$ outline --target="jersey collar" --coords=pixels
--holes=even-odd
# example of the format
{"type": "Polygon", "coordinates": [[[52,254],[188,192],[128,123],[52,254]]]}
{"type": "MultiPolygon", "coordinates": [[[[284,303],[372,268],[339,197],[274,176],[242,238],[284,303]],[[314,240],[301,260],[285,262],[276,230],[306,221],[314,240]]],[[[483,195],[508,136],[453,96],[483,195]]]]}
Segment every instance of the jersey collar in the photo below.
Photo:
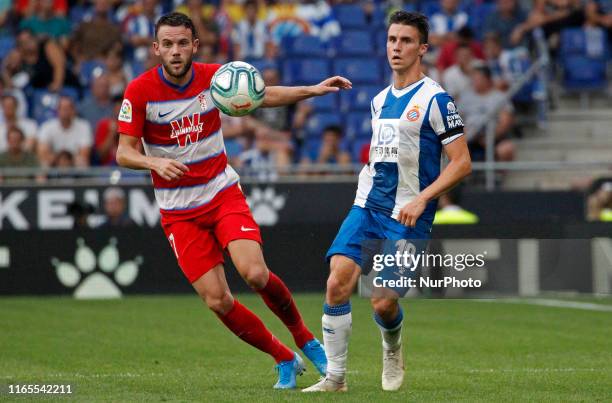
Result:
{"type": "Polygon", "coordinates": [[[163,69],[162,65],[158,65],[158,74],[163,83],[164,83],[173,89],[182,92],[186,90],[192,82],[195,76],[195,69],[192,63],[192,72],[190,80],[184,85],[182,86],[177,85],[167,80],[163,73],[163,69]]]}
{"type": "Polygon", "coordinates": [[[426,75],[419,80],[407,86],[400,89],[395,88],[394,84],[392,82],[391,86],[391,90],[393,95],[397,98],[402,96],[409,92],[422,82],[428,77],[426,75]]]}

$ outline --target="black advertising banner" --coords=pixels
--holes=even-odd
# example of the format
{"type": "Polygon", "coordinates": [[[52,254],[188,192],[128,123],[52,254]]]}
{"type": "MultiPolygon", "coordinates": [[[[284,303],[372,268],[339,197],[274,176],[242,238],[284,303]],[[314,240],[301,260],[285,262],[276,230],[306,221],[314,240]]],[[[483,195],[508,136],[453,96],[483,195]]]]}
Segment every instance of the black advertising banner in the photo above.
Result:
{"type": "MultiPolygon", "coordinates": [[[[307,183],[245,184],[243,189],[256,220],[263,226],[273,226],[279,224],[340,224],[354,200],[356,184],[351,182],[331,183],[307,183]]],[[[88,217],[88,227],[95,228],[103,219],[102,210],[104,193],[107,187],[99,186],[81,187],[0,187],[0,230],[66,230],[74,228],[74,220],[70,213],[70,204],[89,205],[94,212],[88,217]]],[[[579,223],[584,221],[584,195],[576,192],[491,192],[465,191],[462,198],[462,206],[478,215],[481,223],[491,224],[524,222],[541,224],[552,223],[579,223]]],[[[128,215],[139,227],[156,228],[159,222],[159,212],[150,186],[124,186],[128,215]]]]}

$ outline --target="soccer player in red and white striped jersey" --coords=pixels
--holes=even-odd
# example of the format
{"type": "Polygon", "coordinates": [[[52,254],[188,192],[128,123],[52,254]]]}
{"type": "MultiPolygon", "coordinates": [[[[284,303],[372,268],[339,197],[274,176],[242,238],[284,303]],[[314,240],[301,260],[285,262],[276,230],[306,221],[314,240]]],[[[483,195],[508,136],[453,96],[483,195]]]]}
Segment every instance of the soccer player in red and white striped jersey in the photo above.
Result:
{"type": "MultiPolygon", "coordinates": [[[[268,269],[263,259],[261,235],[240,188],[238,175],[228,163],[223,140],[220,116],[210,97],[210,81],[220,65],[191,62],[199,47],[192,21],[182,13],[171,13],[161,18],[156,25],[153,49],[163,64],[146,72],[130,83],[126,90],[118,120],[119,142],[116,159],[120,166],[151,171],[156,199],[160,207],[162,226],[183,272],[199,295],[229,329],[244,341],[271,355],[278,364],[279,379],[274,388],[292,388],[296,386],[295,377],[305,369],[301,358],[272,335],[257,316],[233,297],[225,280],[223,251],[227,250],[240,275],[263,299],[266,304],[283,322],[291,332],[297,345],[321,373],[325,374],[327,362],[321,345],[305,325],[290,292],[280,278],[268,269]],[[143,142],[145,155],[138,151],[138,141],[143,142]]],[[[267,87],[262,107],[270,107],[291,104],[307,98],[351,88],[351,82],[342,77],[331,77],[316,85],[304,87],[267,87]]]]}

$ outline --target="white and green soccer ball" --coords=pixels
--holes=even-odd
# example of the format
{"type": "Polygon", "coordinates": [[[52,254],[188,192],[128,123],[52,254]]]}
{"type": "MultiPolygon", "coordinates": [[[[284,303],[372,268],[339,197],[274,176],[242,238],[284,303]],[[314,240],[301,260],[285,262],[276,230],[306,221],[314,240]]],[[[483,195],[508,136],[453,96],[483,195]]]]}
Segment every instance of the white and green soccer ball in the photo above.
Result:
{"type": "Polygon", "coordinates": [[[212,99],[216,107],[224,113],[231,116],[243,116],[249,114],[262,104],[265,93],[265,85],[262,77],[259,71],[253,66],[247,63],[240,61],[235,61],[222,65],[212,77],[210,90],[212,99]]]}

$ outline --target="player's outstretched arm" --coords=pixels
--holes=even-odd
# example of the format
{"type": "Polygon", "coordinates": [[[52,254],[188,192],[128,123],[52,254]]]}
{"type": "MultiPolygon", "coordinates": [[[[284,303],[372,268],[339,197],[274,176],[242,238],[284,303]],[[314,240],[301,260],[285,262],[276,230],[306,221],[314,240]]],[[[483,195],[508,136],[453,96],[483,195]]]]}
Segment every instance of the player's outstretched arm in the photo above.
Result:
{"type": "Polygon", "coordinates": [[[400,211],[398,217],[398,221],[403,224],[412,227],[416,226],[417,220],[423,212],[428,202],[438,197],[442,194],[450,190],[464,178],[470,174],[472,169],[471,159],[465,138],[465,136],[461,136],[443,147],[449,159],[449,163],[440,174],[438,178],[426,188],[414,199],[403,207],[400,211]]]}
{"type": "Polygon", "coordinates": [[[170,159],[145,156],[138,149],[138,143],[140,140],[136,137],[123,134],[120,134],[116,158],[118,164],[123,167],[134,169],[146,169],[153,170],[165,180],[170,181],[178,179],[182,176],[189,170],[187,166],[178,161],[170,159]]]}
{"type": "Polygon", "coordinates": [[[282,86],[274,86],[266,87],[266,90],[263,102],[262,107],[274,107],[292,104],[308,98],[324,95],[332,92],[336,92],[342,89],[352,89],[352,83],[346,78],[339,76],[334,76],[327,79],[318,84],[310,86],[296,86],[292,87],[282,86]]]}

